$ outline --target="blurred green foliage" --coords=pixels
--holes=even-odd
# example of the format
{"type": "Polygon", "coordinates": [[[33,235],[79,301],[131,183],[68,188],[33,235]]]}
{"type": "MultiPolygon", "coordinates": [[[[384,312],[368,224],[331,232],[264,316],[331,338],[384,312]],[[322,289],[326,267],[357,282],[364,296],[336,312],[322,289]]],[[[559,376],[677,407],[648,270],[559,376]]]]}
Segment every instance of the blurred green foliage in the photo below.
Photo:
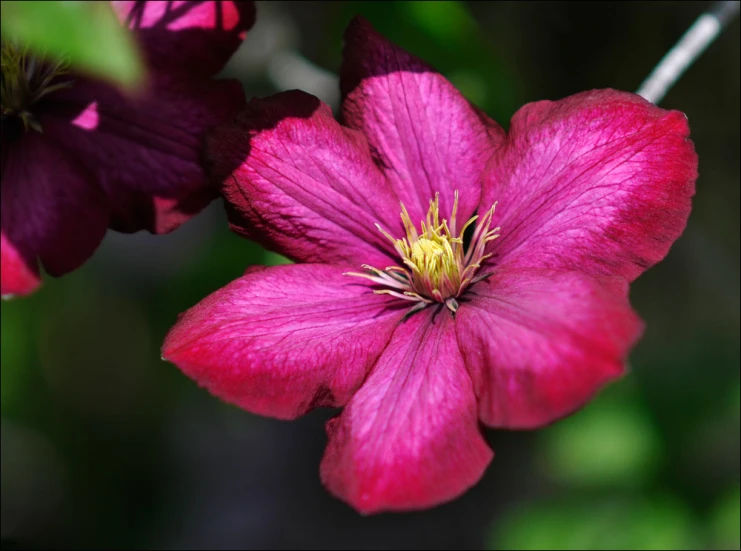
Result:
{"type": "MultiPolygon", "coordinates": [[[[428,62],[440,71],[474,103],[504,125],[517,107],[517,76],[509,70],[500,52],[495,51],[487,40],[483,29],[477,23],[466,3],[449,1],[415,2],[354,1],[339,3],[330,25],[331,32],[340,37],[348,21],[357,14],[362,14],[381,33],[396,43],[428,62]]],[[[328,42],[325,53],[327,67],[339,67],[341,50],[334,41],[328,42]]]]}
{"type": "Polygon", "coordinates": [[[711,513],[710,519],[711,541],[710,547],[718,549],[738,549],[741,545],[741,489],[737,483],[735,487],[728,490],[726,494],[721,496],[711,513]]]}
{"type": "Polygon", "coordinates": [[[16,402],[24,397],[26,379],[30,371],[27,366],[31,364],[31,356],[34,343],[33,327],[34,317],[33,312],[28,308],[16,308],[5,304],[0,310],[0,326],[1,330],[0,365],[0,406],[3,412],[12,411],[19,406],[16,402]]]}
{"type": "MultiPolygon", "coordinates": [[[[675,485],[669,490],[659,474],[670,469],[668,461],[678,462],[679,458],[666,452],[667,444],[661,437],[661,430],[633,381],[623,381],[612,386],[590,406],[541,432],[538,453],[540,469],[560,488],[559,497],[524,504],[510,512],[491,532],[490,549],[739,549],[739,486],[732,487],[711,506],[706,515],[698,514],[677,494],[669,493],[681,489],[675,485]]],[[[736,405],[730,412],[730,419],[739,412],[736,405]]]]}
{"type": "Polygon", "coordinates": [[[591,487],[621,488],[640,485],[651,479],[662,460],[662,451],[658,431],[640,398],[623,382],[615,385],[591,406],[543,431],[541,455],[544,467],[551,477],[563,484],[578,487],[591,487]]]}
{"type": "Polygon", "coordinates": [[[578,500],[566,498],[533,505],[517,512],[502,522],[503,530],[498,536],[496,549],[514,549],[527,550],[550,549],[596,550],[625,549],[665,550],[676,549],[699,549],[703,547],[698,528],[687,506],[675,498],[661,495],[651,495],[633,499],[608,497],[578,500]]]}
{"type": "Polygon", "coordinates": [[[144,68],[135,42],[129,32],[120,23],[108,2],[90,1],[6,1],[0,2],[3,40],[10,40],[25,45],[35,54],[66,60],[74,68],[111,81],[130,89],[141,83],[144,76],[144,68]]]}

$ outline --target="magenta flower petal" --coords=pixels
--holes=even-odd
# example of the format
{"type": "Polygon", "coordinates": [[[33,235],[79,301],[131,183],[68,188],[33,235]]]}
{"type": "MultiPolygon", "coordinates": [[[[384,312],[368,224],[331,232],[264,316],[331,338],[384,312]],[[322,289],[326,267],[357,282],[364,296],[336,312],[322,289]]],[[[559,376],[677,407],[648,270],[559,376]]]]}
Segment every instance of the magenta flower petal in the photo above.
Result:
{"type": "Polygon", "coordinates": [[[255,23],[255,2],[229,1],[208,1],[204,2],[182,1],[114,1],[112,3],[122,22],[134,31],[148,61],[154,68],[171,72],[175,70],[196,74],[212,76],[222,69],[228,59],[240,44],[247,30],[255,23]]]}
{"type": "MultiPolygon", "coordinates": [[[[64,153],[52,135],[30,132],[25,134],[19,142],[2,140],[2,179],[0,207],[2,214],[4,245],[17,252],[17,260],[23,260],[29,273],[37,274],[36,258],[40,258],[45,269],[52,275],[59,276],[80,266],[92,253],[105,235],[109,218],[108,204],[105,196],[97,186],[91,174],[72,157],[64,153]]],[[[6,270],[3,270],[3,294],[14,294],[4,289],[15,284],[5,281],[6,270]]],[[[7,274],[20,273],[15,270],[7,274]]]]}
{"type": "Polygon", "coordinates": [[[328,421],[329,442],[321,466],[321,477],[328,489],[363,513],[424,508],[453,499],[477,482],[493,455],[478,429],[475,394],[456,340],[454,321],[447,311],[425,310],[400,324],[370,375],[339,417],[328,421]]]}
{"type": "Polygon", "coordinates": [[[345,34],[345,45],[341,75],[341,85],[343,96],[342,112],[346,125],[364,132],[376,160],[415,222],[423,218],[427,210],[429,200],[439,191],[441,196],[441,212],[449,218],[455,189],[460,193],[459,216],[465,221],[478,206],[481,188],[481,175],[488,159],[503,137],[496,124],[483,115],[486,123],[479,117],[479,113],[445,78],[425,63],[393,44],[377,32],[364,19],[356,18],[350,24],[345,34]]]}
{"type": "Polygon", "coordinates": [[[34,291],[40,285],[40,277],[38,271],[38,267],[34,259],[26,260],[6,237],[3,232],[0,236],[0,295],[4,298],[26,295],[34,291]]]}
{"type": "Polygon", "coordinates": [[[520,266],[577,269],[596,275],[620,275],[632,280],[665,256],[686,225],[697,175],[697,161],[685,116],[681,112],[661,110],[636,95],[612,90],[602,90],[578,94],[557,102],[543,101],[526,105],[513,116],[507,145],[496,152],[485,176],[482,207],[497,201],[497,225],[502,226],[502,237],[493,245],[494,259],[497,263],[520,266]]]}
{"type": "Polygon", "coordinates": [[[393,190],[372,161],[366,140],[360,133],[340,126],[334,119],[330,108],[311,95],[298,91],[291,91],[263,100],[252,100],[245,111],[231,124],[221,126],[210,134],[208,152],[216,180],[222,182],[232,229],[298,261],[311,262],[346,263],[358,269],[362,263],[376,263],[385,267],[393,260],[393,247],[374,225],[379,222],[385,229],[396,231],[401,228],[399,202],[393,190]]]}
{"type": "Polygon", "coordinates": [[[579,408],[607,383],[622,375],[627,354],[640,335],[643,325],[628,304],[626,280],[618,277],[595,278],[575,272],[556,273],[546,270],[524,269],[520,270],[504,270],[477,284],[471,292],[470,302],[459,309],[456,318],[458,341],[478,395],[480,419],[489,426],[511,428],[533,428],[552,422],[579,408]]]}
{"type": "Polygon", "coordinates": [[[326,488],[362,513],[427,508],[454,498],[476,482],[492,457],[477,423],[509,428],[536,428],[579,409],[608,382],[622,376],[627,356],[643,327],[627,301],[628,281],[664,255],[685,225],[697,174],[696,159],[682,114],[663,111],[630,94],[612,91],[589,92],[558,102],[531,103],[516,114],[508,134],[456,92],[444,78],[373,31],[367,23],[356,19],[348,30],[341,78],[343,126],[332,119],[330,109],[309,95],[294,91],[251,103],[238,119],[211,134],[207,148],[215,179],[222,184],[233,229],[299,261],[350,264],[348,271],[317,264],[253,273],[212,296],[184,316],[165,342],[165,356],[220,396],[252,411],[280,417],[294,417],[313,404],[344,405],[346,410],[327,424],[329,443],[320,467],[326,488]],[[330,307],[349,287],[343,276],[361,282],[362,293],[330,307]],[[259,308],[253,308],[252,288],[259,289],[259,308]],[[350,326],[361,332],[346,339],[350,326]],[[263,305],[270,310],[263,325],[263,305]]]}
{"type": "Polygon", "coordinates": [[[206,298],[182,316],[165,339],[162,357],[175,363],[187,374],[220,398],[255,413],[287,419],[296,417],[317,406],[343,406],[362,383],[367,373],[387,343],[396,324],[404,312],[394,305],[395,300],[374,295],[366,283],[342,275],[343,270],[335,266],[314,264],[282,266],[252,271],[206,298]]]}

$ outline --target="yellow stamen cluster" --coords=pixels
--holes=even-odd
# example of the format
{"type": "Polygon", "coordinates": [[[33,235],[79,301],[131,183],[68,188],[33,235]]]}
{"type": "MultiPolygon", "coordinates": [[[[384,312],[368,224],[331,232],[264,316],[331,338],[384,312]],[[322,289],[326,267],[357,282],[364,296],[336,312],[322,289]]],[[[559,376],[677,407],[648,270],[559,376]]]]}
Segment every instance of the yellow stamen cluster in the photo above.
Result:
{"type": "Polygon", "coordinates": [[[404,267],[394,266],[382,270],[363,264],[368,273],[352,273],[345,274],[366,278],[387,288],[374,291],[380,294],[387,294],[418,303],[414,310],[436,302],[443,303],[454,313],[458,308],[457,299],[468,286],[478,280],[474,277],[483,260],[492,255],[484,253],[488,243],[499,237],[499,227],[490,229],[496,203],[483,215],[474,232],[468,250],[464,250],[463,234],[479,217],[474,215],[459,231],[456,224],[458,201],[457,190],[449,224],[446,219],[440,219],[439,204],[439,193],[431,201],[425,221],[420,222],[421,232],[417,231],[405,206],[401,204],[401,216],[406,234],[404,238],[396,239],[376,224],[377,228],[391,241],[400,257],[404,267]]]}
{"type": "Polygon", "coordinates": [[[41,132],[41,127],[31,111],[32,106],[44,96],[59,89],[69,86],[70,82],[66,81],[59,81],[58,77],[68,73],[68,64],[63,61],[49,61],[30,54],[26,48],[20,48],[10,42],[4,41],[0,49],[0,60],[2,79],[0,87],[0,104],[3,118],[10,116],[16,116],[22,121],[26,130],[30,127],[41,132]]]}

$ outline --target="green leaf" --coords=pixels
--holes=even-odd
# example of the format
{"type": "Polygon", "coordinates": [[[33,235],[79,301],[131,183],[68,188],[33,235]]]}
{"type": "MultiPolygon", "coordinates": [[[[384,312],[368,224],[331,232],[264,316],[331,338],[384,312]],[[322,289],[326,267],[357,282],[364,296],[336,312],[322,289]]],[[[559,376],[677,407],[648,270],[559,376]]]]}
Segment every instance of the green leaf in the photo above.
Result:
{"type": "Polygon", "coordinates": [[[144,78],[144,68],[134,38],[128,30],[121,25],[108,2],[60,1],[37,2],[33,1],[4,1],[0,3],[3,40],[11,40],[27,46],[34,53],[67,60],[73,68],[116,83],[131,90],[144,78]]]}

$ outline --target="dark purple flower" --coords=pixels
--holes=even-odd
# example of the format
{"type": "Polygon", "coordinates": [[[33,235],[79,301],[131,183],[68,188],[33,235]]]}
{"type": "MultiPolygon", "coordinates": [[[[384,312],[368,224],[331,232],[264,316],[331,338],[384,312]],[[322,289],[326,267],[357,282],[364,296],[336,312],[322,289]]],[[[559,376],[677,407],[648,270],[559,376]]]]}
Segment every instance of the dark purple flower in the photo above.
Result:
{"type": "Polygon", "coordinates": [[[244,106],[243,90],[237,81],[212,79],[236,49],[255,20],[254,2],[209,1],[205,2],[112,2],[118,16],[134,33],[147,63],[149,86],[137,97],[126,97],[106,83],[66,72],[64,65],[47,63],[21,52],[13,44],[3,43],[2,128],[2,296],[30,294],[40,283],[39,261],[50,275],[59,276],[81,266],[97,248],[108,227],[127,233],[143,229],[156,233],[170,232],[209,203],[218,193],[209,185],[201,164],[204,133],[209,128],[235,114],[244,106]]]}

